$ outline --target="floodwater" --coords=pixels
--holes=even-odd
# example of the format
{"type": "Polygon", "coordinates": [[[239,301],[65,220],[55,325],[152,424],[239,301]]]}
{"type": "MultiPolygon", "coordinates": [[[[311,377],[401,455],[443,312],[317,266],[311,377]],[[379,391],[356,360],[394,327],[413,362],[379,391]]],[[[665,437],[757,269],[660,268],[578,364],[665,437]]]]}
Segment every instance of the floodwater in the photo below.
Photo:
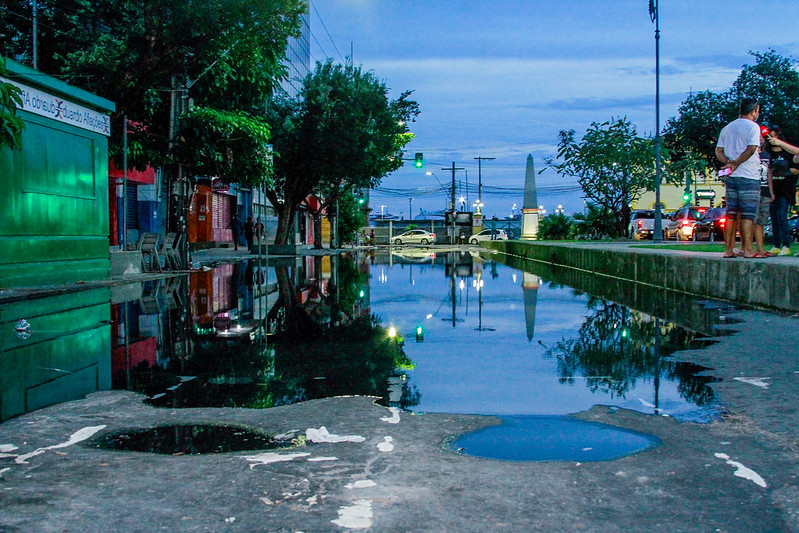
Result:
{"type": "Polygon", "coordinates": [[[728,306],[639,292],[639,288],[600,286],[556,272],[528,272],[498,263],[495,256],[472,253],[396,249],[382,253],[276,259],[255,258],[196,271],[185,276],[9,304],[0,309],[0,421],[99,390],[126,389],[145,394],[152,405],[176,408],[206,406],[264,408],[329,396],[357,394],[377,396],[383,404],[423,413],[461,413],[524,417],[565,415],[603,404],[696,422],[711,421],[721,410],[710,387],[713,372],[679,360],[679,349],[699,349],[726,331],[728,306]]]}

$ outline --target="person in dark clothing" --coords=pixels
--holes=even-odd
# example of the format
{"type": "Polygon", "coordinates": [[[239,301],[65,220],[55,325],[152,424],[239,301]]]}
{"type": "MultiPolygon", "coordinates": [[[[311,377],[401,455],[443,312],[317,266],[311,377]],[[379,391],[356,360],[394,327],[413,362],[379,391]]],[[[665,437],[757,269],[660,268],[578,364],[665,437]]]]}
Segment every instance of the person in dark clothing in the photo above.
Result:
{"type": "Polygon", "coordinates": [[[248,250],[252,248],[255,231],[255,225],[251,216],[249,216],[246,221],[244,227],[244,233],[247,244],[248,250]]]}
{"type": "Polygon", "coordinates": [[[234,250],[238,251],[239,241],[241,236],[242,228],[242,223],[240,219],[236,213],[231,221],[229,227],[232,231],[233,240],[234,244],[234,250]]]}
{"type": "Polygon", "coordinates": [[[799,166],[794,162],[796,158],[790,156],[799,153],[799,149],[783,141],[779,126],[772,126],[767,138],[769,142],[768,150],[771,157],[770,172],[774,196],[770,209],[774,241],[774,247],[770,253],[777,255],[790,255],[790,249],[791,237],[787,219],[790,207],[794,205],[799,166]]]}

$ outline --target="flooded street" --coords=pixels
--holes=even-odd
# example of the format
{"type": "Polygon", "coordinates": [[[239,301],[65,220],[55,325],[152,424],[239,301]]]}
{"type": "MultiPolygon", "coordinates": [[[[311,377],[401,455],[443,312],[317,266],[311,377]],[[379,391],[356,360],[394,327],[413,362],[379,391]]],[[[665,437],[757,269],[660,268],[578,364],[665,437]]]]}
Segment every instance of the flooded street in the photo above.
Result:
{"type": "Polygon", "coordinates": [[[746,309],[534,264],[501,263],[489,252],[394,249],[365,253],[211,264],[191,274],[6,304],[0,310],[3,343],[0,352],[0,525],[13,531],[134,529],[303,531],[372,530],[386,531],[585,530],[696,530],[697,523],[724,531],[795,531],[799,473],[792,396],[796,393],[795,318],[746,309]],[[747,333],[772,331],[773,351],[751,353],[747,333]]]}
{"type": "Polygon", "coordinates": [[[152,405],[164,407],[221,407],[266,408],[326,397],[356,394],[378,396],[383,404],[417,412],[498,415],[567,415],[602,404],[705,423],[718,415],[719,407],[708,384],[715,379],[701,367],[670,357],[675,351],[703,347],[719,332],[726,307],[685,301],[683,305],[710,309],[696,332],[613,302],[585,294],[472,252],[435,253],[431,248],[369,255],[318,256],[271,261],[252,259],[202,269],[184,277],[172,277],[116,289],[91,291],[69,298],[61,297],[13,305],[21,319],[3,331],[3,419],[109,387],[143,393],[152,405]]]}

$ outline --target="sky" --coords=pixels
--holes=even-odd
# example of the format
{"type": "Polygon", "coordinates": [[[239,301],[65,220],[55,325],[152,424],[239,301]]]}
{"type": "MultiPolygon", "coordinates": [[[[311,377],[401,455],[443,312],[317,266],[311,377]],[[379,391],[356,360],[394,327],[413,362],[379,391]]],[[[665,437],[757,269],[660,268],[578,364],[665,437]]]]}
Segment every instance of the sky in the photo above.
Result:
{"type": "MultiPolygon", "coordinates": [[[[496,158],[482,163],[483,214],[503,218],[522,208],[526,155],[533,154],[537,173],[546,167],[546,159],[556,155],[559,130],[575,130],[580,137],[592,123],[626,116],[642,135],[655,135],[655,26],[650,19],[647,0],[566,0],[558,3],[533,0],[312,0],[310,10],[312,63],[330,58],[342,62],[352,54],[355,64],[372,71],[389,87],[392,98],[410,89],[422,112],[410,128],[416,138],[406,146],[406,159],[423,152],[426,166],[420,171],[408,160],[403,168],[385,177],[369,201],[373,210],[408,217],[409,209],[435,211],[448,208],[452,171],[442,170],[455,164],[457,198],[468,196],[468,206],[477,202],[478,157],[496,158]]],[[[660,99],[661,129],[691,92],[707,91],[727,91],[744,66],[755,61],[749,52],[773,49],[785,57],[799,59],[799,34],[795,1],[725,0],[660,0],[660,99]]],[[[568,214],[584,210],[584,198],[575,180],[547,170],[537,175],[538,201],[550,213],[560,204],[568,214]]]]}

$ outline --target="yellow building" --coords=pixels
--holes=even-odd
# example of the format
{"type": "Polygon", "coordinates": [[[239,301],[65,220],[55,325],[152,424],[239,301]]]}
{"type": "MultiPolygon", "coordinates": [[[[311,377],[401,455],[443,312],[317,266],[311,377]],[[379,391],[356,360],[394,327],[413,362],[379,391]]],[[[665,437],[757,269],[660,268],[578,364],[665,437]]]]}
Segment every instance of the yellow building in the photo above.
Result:
{"type": "MultiPolygon", "coordinates": [[[[698,174],[696,180],[692,181],[690,188],[691,198],[689,204],[707,207],[717,207],[721,205],[725,194],[725,187],[723,182],[717,179],[715,172],[706,171],[704,175],[698,174]]],[[[683,196],[686,191],[685,183],[679,184],[664,181],[660,188],[660,196],[664,211],[674,211],[687,203],[683,196]]],[[[632,209],[655,209],[655,191],[645,191],[640,198],[632,204],[632,209]]]]}

